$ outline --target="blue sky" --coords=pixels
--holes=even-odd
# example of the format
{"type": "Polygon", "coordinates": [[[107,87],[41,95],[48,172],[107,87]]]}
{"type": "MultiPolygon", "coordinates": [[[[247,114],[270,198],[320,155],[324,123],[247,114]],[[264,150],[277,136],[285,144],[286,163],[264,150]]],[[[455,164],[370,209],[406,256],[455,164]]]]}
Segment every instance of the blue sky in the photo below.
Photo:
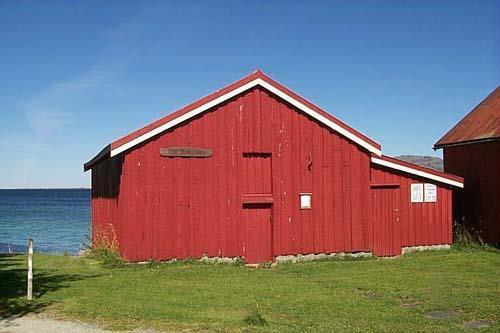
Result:
{"type": "Polygon", "coordinates": [[[288,1],[187,1],[183,2],[147,1],[0,1],[0,180],[0,188],[23,187],[70,187],[90,185],[90,173],[82,173],[82,165],[109,142],[260,68],[272,77],[382,144],[383,152],[388,155],[411,154],[442,155],[432,150],[433,143],[500,83],[500,1],[494,1],[288,1]]]}

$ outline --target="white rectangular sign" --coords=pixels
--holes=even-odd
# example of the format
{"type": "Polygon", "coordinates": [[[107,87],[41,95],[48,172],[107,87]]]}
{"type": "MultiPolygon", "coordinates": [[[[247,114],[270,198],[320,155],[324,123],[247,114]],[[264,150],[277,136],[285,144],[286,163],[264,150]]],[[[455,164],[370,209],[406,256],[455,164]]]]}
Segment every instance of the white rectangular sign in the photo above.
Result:
{"type": "Polygon", "coordinates": [[[423,202],[424,190],[424,184],[411,184],[411,201],[412,203],[419,202],[423,202]]]}
{"type": "Polygon", "coordinates": [[[424,183],[424,201],[427,202],[436,202],[437,200],[437,186],[433,184],[426,183],[425,185],[424,183]]]}
{"type": "Polygon", "coordinates": [[[311,194],[309,193],[300,193],[300,208],[303,209],[311,209],[311,194]]]}

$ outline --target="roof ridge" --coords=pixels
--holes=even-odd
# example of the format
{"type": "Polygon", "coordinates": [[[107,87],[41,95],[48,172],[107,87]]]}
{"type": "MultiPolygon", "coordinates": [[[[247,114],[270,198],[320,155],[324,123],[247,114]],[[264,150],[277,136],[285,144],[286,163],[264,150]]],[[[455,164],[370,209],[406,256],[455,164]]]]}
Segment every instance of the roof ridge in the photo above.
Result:
{"type": "Polygon", "coordinates": [[[294,92],[268,76],[262,70],[258,69],[250,74],[206,96],[144,126],[112,142],[111,144],[110,157],[115,156],[141,143],[210,109],[244,92],[257,86],[261,87],[315,119],[331,129],[372,153],[379,155],[381,154],[381,148],[380,144],[322,109],[313,103],[294,92]]]}

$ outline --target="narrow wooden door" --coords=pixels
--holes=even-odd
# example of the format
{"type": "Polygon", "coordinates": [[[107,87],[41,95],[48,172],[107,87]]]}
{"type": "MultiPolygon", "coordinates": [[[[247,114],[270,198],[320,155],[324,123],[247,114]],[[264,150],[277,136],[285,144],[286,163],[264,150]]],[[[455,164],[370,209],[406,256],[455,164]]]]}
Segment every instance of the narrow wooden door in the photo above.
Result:
{"type": "Polygon", "coordinates": [[[272,261],[272,251],[271,247],[272,237],[271,238],[272,206],[269,204],[256,203],[252,204],[243,204],[243,218],[246,230],[246,239],[244,252],[245,262],[250,264],[268,262],[272,261]]]}
{"type": "Polygon", "coordinates": [[[399,199],[400,192],[399,187],[391,187],[382,187],[372,188],[372,206],[373,212],[372,216],[373,220],[373,250],[375,255],[380,256],[396,256],[401,254],[402,241],[401,238],[401,226],[399,210],[399,199]]]}
{"type": "Polygon", "coordinates": [[[241,243],[243,254],[247,263],[259,263],[272,261],[272,205],[273,201],[272,190],[271,165],[271,154],[252,153],[250,154],[243,154],[242,166],[243,170],[241,182],[242,220],[241,222],[244,229],[244,235],[241,243]]]}

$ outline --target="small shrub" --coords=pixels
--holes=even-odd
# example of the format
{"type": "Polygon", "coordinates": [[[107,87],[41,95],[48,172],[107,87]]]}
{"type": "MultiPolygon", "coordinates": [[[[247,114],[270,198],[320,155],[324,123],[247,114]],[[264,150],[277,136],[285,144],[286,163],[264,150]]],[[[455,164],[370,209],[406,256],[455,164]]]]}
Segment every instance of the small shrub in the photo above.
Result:
{"type": "Polygon", "coordinates": [[[244,319],[245,324],[253,326],[263,326],[267,325],[267,322],[260,313],[258,309],[258,306],[254,306],[251,311],[244,319]]]}
{"type": "Polygon", "coordinates": [[[455,222],[453,230],[453,248],[459,250],[470,250],[485,249],[487,246],[482,240],[478,231],[471,226],[455,222]]]}
{"type": "Polygon", "coordinates": [[[112,268],[122,267],[125,265],[125,261],[121,257],[118,252],[119,251],[100,246],[96,246],[98,247],[94,247],[90,253],[89,257],[96,260],[100,261],[103,267],[112,268]]]}
{"type": "Polygon", "coordinates": [[[94,229],[92,237],[92,245],[90,248],[90,252],[89,257],[100,261],[104,267],[112,268],[124,266],[125,262],[121,257],[119,253],[119,245],[114,232],[114,230],[111,226],[107,231],[100,229],[94,229]]]}

